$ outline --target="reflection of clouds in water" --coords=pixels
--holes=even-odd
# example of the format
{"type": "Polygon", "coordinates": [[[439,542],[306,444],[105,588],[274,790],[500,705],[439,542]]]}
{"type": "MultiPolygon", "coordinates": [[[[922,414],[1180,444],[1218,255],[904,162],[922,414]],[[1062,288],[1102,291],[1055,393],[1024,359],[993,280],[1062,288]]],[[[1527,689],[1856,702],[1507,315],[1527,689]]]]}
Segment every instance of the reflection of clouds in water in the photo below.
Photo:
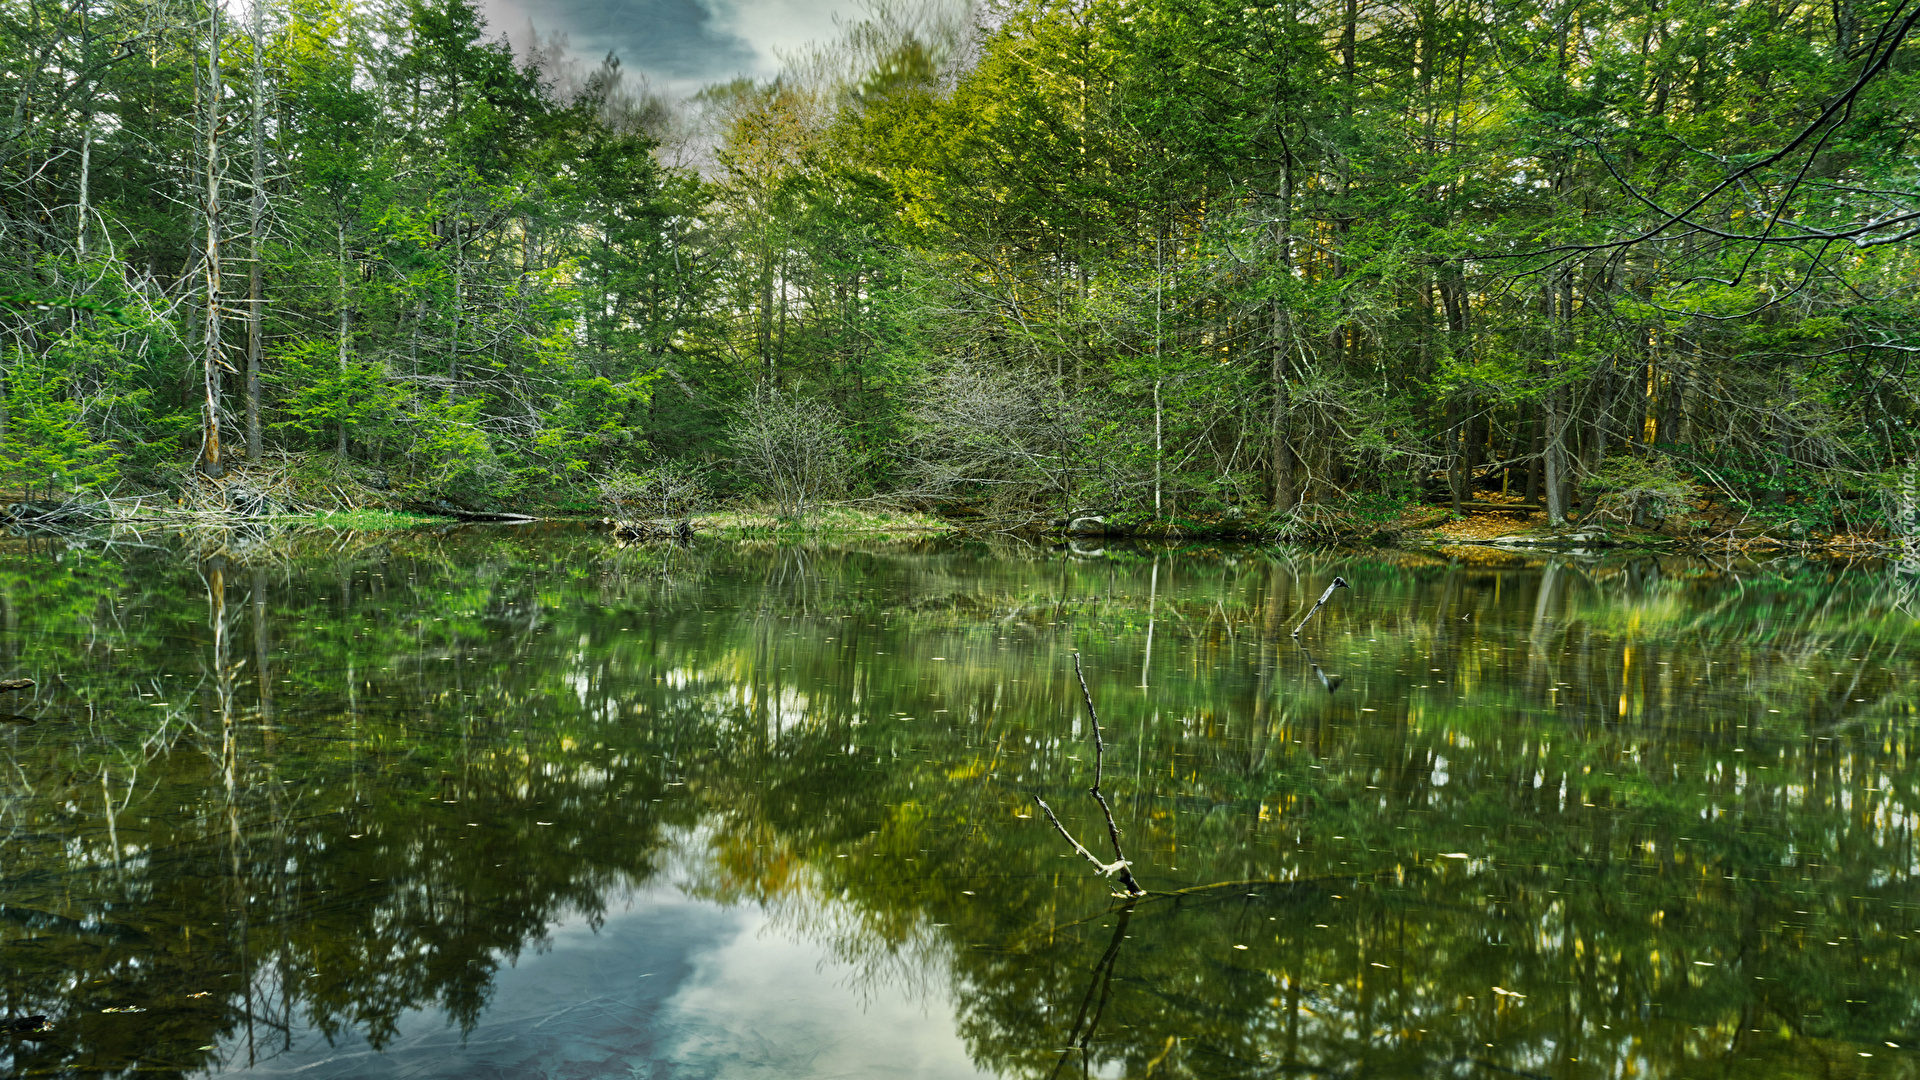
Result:
{"type": "Polygon", "coordinates": [[[915,1001],[912,995],[873,995],[847,978],[848,969],[826,957],[818,945],[790,941],[757,912],[744,918],[734,939],[695,958],[693,973],[668,1007],[667,1023],[687,1034],[677,1047],[666,1048],[667,1056],[720,1080],[806,1076],[850,1076],[979,1077],[953,1025],[951,1005],[942,994],[915,1001]]]}
{"type": "MultiPolygon", "coordinates": [[[[408,1010],[381,1052],[355,1037],[333,1040],[296,1023],[291,1049],[248,1056],[244,1035],[221,1055],[232,1072],[315,1080],[459,1080],[482,1076],[568,1076],[573,1077],[696,1076],[709,1080],[782,1077],[978,1077],[955,1027],[952,1005],[944,994],[877,993],[819,943],[790,940],[763,910],[704,902],[657,884],[611,900],[603,923],[579,916],[550,926],[547,937],[496,974],[490,1002],[474,1030],[463,1032],[435,1008],[408,1010]]],[[[679,837],[669,851],[696,860],[697,832],[679,837]]]]}

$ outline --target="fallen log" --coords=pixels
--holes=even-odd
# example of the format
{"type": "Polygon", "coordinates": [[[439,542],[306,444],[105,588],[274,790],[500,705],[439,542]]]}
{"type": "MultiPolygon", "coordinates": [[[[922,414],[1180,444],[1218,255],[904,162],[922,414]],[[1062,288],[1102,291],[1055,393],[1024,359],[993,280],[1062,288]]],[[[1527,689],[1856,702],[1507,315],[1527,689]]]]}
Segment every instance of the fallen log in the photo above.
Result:
{"type": "MultiPolygon", "coordinates": [[[[1463,501],[1460,505],[1462,509],[1524,512],[1528,513],[1543,512],[1546,508],[1540,505],[1503,503],[1483,501],[1463,501]]],[[[1428,504],[1434,509],[1451,509],[1451,502],[1428,504]]]]}

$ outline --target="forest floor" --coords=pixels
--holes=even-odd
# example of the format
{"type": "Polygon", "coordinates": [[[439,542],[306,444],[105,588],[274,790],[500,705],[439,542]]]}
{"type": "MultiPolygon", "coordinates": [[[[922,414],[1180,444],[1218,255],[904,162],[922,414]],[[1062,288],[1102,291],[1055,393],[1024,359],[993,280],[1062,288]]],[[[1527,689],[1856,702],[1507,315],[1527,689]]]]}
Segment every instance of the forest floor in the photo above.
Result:
{"type": "MultiPolygon", "coordinates": [[[[1516,505],[1511,509],[1482,505],[1456,517],[1448,507],[1426,507],[1410,514],[1400,527],[1406,541],[1444,546],[1645,547],[1680,552],[1732,552],[1782,550],[1841,557],[1881,556],[1896,550],[1885,537],[1868,533],[1796,530],[1786,523],[1760,520],[1709,499],[1697,500],[1690,513],[1664,521],[1659,528],[1636,527],[1610,518],[1587,523],[1576,516],[1567,526],[1550,527],[1543,511],[1516,505]]],[[[1519,500],[1483,495],[1483,502],[1518,504],[1519,500]]]]}

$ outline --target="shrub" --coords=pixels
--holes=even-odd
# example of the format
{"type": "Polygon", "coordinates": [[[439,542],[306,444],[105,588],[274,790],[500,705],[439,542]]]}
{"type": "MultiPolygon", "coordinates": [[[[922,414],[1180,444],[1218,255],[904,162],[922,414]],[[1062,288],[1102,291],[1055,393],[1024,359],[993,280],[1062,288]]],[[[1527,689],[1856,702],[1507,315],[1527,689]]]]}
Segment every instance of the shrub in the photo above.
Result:
{"type": "Polygon", "coordinates": [[[757,490],[771,499],[779,516],[802,520],[810,509],[841,492],[852,469],[853,455],[837,414],[829,405],[771,386],[758,392],[742,406],[729,438],[740,475],[757,490]]]}
{"type": "Polygon", "coordinates": [[[1601,467],[1583,481],[1583,487],[1591,494],[1591,518],[1608,518],[1641,526],[1651,518],[1660,519],[1689,508],[1695,495],[1694,484],[1664,457],[1611,456],[1605,459],[1601,467]]]}

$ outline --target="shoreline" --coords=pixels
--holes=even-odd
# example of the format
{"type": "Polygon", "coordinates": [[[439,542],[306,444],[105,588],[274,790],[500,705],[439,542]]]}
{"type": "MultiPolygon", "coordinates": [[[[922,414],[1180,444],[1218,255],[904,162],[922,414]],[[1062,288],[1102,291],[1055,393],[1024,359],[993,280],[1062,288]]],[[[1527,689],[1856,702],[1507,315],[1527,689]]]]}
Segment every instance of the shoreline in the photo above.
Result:
{"type": "MultiPolygon", "coordinates": [[[[1653,531],[1571,525],[1550,531],[1498,511],[1473,513],[1457,519],[1427,513],[1368,532],[1360,530],[1290,535],[1242,523],[1102,523],[1098,532],[1023,521],[1002,527],[981,519],[954,519],[922,511],[825,507],[800,523],[762,511],[730,509],[692,516],[695,534],[730,539],[825,539],[862,536],[935,537],[1015,536],[1058,549],[1078,544],[1142,543],[1278,545],[1305,548],[1469,549],[1517,554],[1595,554],[1633,551],[1706,557],[1763,554],[1789,554],[1830,559],[1905,558],[1915,554],[1913,547],[1875,537],[1844,535],[1798,539],[1759,534],[1672,535],[1653,531]]],[[[318,528],[364,532],[388,532],[433,527],[559,525],[611,530],[618,527],[613,518],[583,514],[540,516],[502,513],[462,515],[368,509],[273,515],[167,512],[127,518],[72,516],[53,521],[15,520],[9,523],[26,534],[81,536],[95,531],[252,530],[271,532],[318,528]]]]}

